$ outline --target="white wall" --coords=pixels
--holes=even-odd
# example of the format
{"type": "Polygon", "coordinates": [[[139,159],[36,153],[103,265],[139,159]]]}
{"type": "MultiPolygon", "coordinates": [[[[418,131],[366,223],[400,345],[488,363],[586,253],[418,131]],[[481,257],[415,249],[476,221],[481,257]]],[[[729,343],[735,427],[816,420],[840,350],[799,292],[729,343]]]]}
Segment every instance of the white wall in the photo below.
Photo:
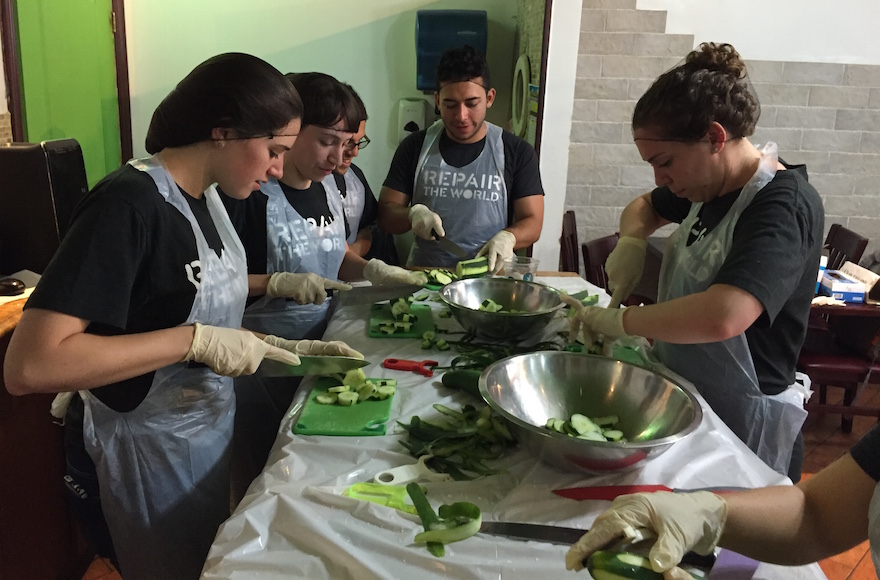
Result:
{"type": "Polygon", "coordinates": [[[667,33],[695,35],[696,44],[707,41],[730,42],[747,60],[796,61],[880,65],[880,43],[875,41],[880,21],[880,1],[871,0],[637,0],[638,9],[667,11],[667,33]]]}
{"type": "Polygon", "coordinates": [[[581,0],[554,1],[552,8],[549,44],[540,151],[540,167],[545,196],[545,213],[541,238],[534,244],[533,256],[539,258],[539,270],[556,270],[558,266],[563,212],[565,203],[569,153],[569,142],[574,96],[581,14],[581,0]]]}
{"type": "Polygon", "coordinates": [[[333,0],[322,2],[311,0],[152,0],[148,2],[126,0],[126,24],[132,105],[133,144],[135,156],[144,154],[143,142],[153,110],[174,85],[200,62],[220,52],[243,51],[262,57],[283,72],[321,71],[351,84],[365,102],[369,115],[366,131],[372,140],[370,147],[362,151],[356,162],[363,169],[372,188],[378,193],[397,145],[397,103],[403,97],[420,97],[430,101],[429,115],[433,115],[433,96],[424,96],[415,87],[415,19],[417,9],[478,9],[488,11],[488,59],[498,97],[487,118],[500,125],[508,123],[513,64],[516,3],[510,0],[333,0]]]}
{"type": "MultiPolygon", "coordinates": [[[[7,93],[5,81],[5,73],[3,64],[3,60],[4,59],[0,58],[0,96],[2,96],[2,99],[0,99],[0,114],[5,114],[8,112],[7,101],[7,93]]],[[[2,41],[0,41],[0,54],[2,54],[2,41]]]]}

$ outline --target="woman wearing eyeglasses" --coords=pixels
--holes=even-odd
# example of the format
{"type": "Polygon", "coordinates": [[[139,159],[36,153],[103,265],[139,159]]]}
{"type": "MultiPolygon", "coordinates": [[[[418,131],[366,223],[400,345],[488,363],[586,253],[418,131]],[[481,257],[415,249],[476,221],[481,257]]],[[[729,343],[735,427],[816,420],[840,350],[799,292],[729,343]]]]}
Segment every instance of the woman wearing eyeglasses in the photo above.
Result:
{"type": "MultiPolygon", "coordinates": [[[[331,301],[327,299],[327,288],[348,289],[336,280],[367,280],[375,284],[424,284],[426,274],[410,272],[376,259],[368,261],[348,249],[343,203],[335,185],[326,185],[333,171],[342,165],[346,149],[359,129],[364,116],[352,91],[332,76],[316,72],[286,75],[302,98],[304,107],[301,130],[293,146],[284,154],[284,176],[263,183],[258,193],[246,200],[223,199],[245,247],[252,295],[262,295],[249,304],[244,315],[245,327],[290,339],[319,339],[325,330],[331,301]]],[[[262,467],[277,433],[277,428],[292,399],[296,386],[289,378],[248,377],[236,382],[238,401],[236,431],[236,455],[247,480],[262,467]]]]}
{"type": "Polygon", "coordinates": [[[361,99],[350,86],[344,85],[353,95],[361,118],[358,129],[344,147],[341,161],[332,174],[322,181],[323,185],[331,191],[338,191],[343,203],[346,222],[346,240],[351,250],[360,256],[364,256],[370,249],[372,240],[372,227],[378,219],[378,204],[361,169],[353,163],[353,159],[358,156],[360,150],[366,147],[371,142],[364,132],[367,118],[367,111],[361,99]]]}

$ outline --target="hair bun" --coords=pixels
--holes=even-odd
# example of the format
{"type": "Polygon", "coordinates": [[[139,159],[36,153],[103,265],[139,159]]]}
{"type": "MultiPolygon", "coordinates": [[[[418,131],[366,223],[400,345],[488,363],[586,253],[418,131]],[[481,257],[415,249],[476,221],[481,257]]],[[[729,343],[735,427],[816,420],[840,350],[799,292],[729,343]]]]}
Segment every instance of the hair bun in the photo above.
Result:
{"type": "Polygon", "coordinates": [[[746,66],[738,52],[732,45],[724,43],[720,44],[710,43],[701,43],[698,49],[691,52],[686,59],[686,64],[697,68],[724,73],[738,79],[745,78],[747,74],[746,66]]]}

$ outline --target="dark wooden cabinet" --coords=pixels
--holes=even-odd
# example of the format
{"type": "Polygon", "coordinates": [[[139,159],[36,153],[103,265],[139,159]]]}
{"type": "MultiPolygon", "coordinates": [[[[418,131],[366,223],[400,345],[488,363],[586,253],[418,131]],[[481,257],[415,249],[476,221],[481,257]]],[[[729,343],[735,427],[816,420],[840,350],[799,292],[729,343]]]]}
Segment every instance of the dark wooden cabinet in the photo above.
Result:
{"type": "Polygon", "coordinates": [[[80,578],[91,557],[68,511],[63,477],[65,470],[62,427],[54,423],[48,411],[54,395],[31,395],[14,397],[8,393],[2,378],[3,361],[13,330],[21,312],[24,300],[0,305],[0,578],[59,579],[80,578]]]}

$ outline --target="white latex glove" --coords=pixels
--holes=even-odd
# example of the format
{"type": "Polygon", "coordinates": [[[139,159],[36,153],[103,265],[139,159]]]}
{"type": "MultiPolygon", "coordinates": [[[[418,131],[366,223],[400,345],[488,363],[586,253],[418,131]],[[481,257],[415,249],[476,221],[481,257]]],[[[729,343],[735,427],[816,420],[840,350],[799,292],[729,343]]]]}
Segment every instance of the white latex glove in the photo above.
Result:
{"type": "Polygon", "coordinates": [[[352,348],[343,341],[293,340],[289,340],[273,335],[268,335],[262,340],[271,345],[277,347],[298,355],[321,356],[343,356],[364,359],[364,355],[352,348]]]}
{"type": "Polygon", "coordinates": [[[422,285],[427,284],[427,273],[419,271],[410,271],[400,267],[390,265],[379,259],[373,258],[364,266],[364,277],[374,285],[405,285],[409,284],[422,285]]]}
{"type": "MultiPolygon", "coordinates": [[[[706,555],[712,551],[720,538],[727,518],[727,504],[721,497],[710,492],[702,491],[691,493],[674,493],[668,492],[642,493],[620,496],[613,501],[610,509],[599,516],[590,527],[590,531],[571,547],[566,555],[566,567],[570,570],[580,570],[583,566],[582,561],[596,551],[623,538],[629,529],[646,529],[656,532],[657,539],[650,551],[648,558],[654,571],[662,573],[672,570],[680,561],[684,553],[691,550],[699,554],[706,555]]],[[[674,572],[667,577],[683,577],[674,572]]]]}
{"type": "Polygon", "coordinates": [[[611,307],[616,307],[629,296],[638,284],[642,275],[646,254],[646,241],[635,237],[623,236],[619,240],[614,250],[609,254],[605,264],[605,271],[608,278],[608,289],[612,294],[611,307]]]}
{"type": "Polygon", "coordinates": [[[422,204],[416,204],[411,207],[409,211],[409,218],[414,235],[427,240],[435,240],[434,231],[441,237],[445,237],[445,231],[442,225],[442,221],[439,215],[432,211],[426,206],[422,204]]]}
{"type": "Polygon", "coordinates": [[[344,291],[352,289],[350,285],[335,280],[327,279],[312,273],[300,273],[276,272],[271,275],[267,288],[266,294],[273,298],[290,298],[299,304],[322,304],[327,297],[327,290],[337,290],[344,291]]]}
{"type": "Polygon", "coordinates": [[[194,323],[194,337],[189,351],[183,361],[191,360],[205,364],[219,375],[235,377],[244,374],[253,374],[264,358],[275,360],[292,365],[300,365],[300,360],[298,355],[265,342],[249,331],[237,329],[205,325],[194,323]]]}
{"type": "Polygon", "coordinates": [[[584,344],[588,347],[595,343],[600,334],[605,336],[607,345],[611,345],[611,340],[628,335],[623,326],[623,314],[626,308],[607,308],[583,305],[580,301],[565,294],[559,294],[562,301],[572,307],[575,313],[570,320],[569,341],[575,341],[583,331],[584,344]]]}
{"type": "Polygon", "coordinates": [[[514,247],[516,243],[515,235],[507,230],[501,230],[490,239],[480,250],[476,255],[477,258],[484,256],[488,257],[488,266],[489,272],[494,273],[501,269],[503,260],[514,257],[514,247]]]}

